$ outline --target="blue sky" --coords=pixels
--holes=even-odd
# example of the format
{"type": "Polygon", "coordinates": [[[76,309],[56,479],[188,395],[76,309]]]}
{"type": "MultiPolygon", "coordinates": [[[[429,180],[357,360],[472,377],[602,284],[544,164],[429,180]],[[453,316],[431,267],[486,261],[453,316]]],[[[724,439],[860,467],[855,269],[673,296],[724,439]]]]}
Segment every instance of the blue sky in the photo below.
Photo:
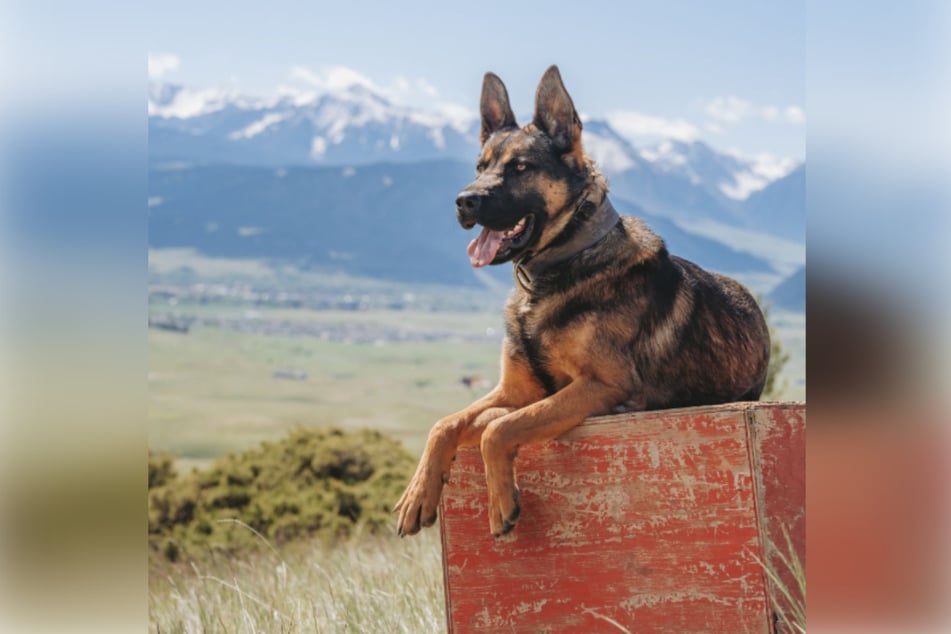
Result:
{"type": "Polygon", "coordinates": [[[506,81],[517,114],[530,114],[535,85],[548,64],[557,63],[580,112],[593,117],[610,116],[625,135],[645,144],[662,136],[702,139],[719,148],[801,159],[805,158],[805,2],[526,2],[472,1],[465,3],[435,2],[251,2],[209,3],[176,1],[151,4],[148,20],[148,45],[154,78],[205,87],[222,86],[257,95],[273,94],[279,85],[300,85],[339,66],[354,70],[408,106],[447,102],[476,110],[482,74],[492,69],[506,81]]]}

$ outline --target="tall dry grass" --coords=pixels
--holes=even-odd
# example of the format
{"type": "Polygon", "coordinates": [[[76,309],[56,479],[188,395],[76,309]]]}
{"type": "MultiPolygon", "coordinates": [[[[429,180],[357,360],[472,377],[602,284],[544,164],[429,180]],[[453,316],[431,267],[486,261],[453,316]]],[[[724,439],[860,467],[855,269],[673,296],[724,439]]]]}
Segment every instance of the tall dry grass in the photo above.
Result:
{"type": "Polygon", "coordinates": [[[771,541],[767,541],[767,550],[775,555],[768,564],[756,557],[763,569],[772,587],[773,600],[777,606],[776,615],[778,619],[779,631],[797,634],[806,634],[806,574],[804,560],[797,551],[788,530],[783,526],[784,547],[780,547],[771,541]]]}
{"type": "Polygon", "coordinates": [[[279,551],[269,546],[243,558],[214,557],[203,563],[175,564],[156,561],[150,571],[149,596],[150,631],[157,633],[289,633],[296,632],[411,633],[444,631],[445,615],[438,530],[431,530],[411,539],[366,536],[331,547],[319,543],[298,544],[279,551]]]}

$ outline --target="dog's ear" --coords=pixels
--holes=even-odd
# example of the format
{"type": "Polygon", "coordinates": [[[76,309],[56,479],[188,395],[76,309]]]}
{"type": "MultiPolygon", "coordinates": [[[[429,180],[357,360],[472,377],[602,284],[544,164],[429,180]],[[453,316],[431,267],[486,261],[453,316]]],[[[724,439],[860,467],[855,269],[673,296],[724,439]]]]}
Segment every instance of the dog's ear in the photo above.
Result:
{"type": "Polygon", "coordinates": [[[576,154],[578,159],[582,159],[581,140],[582,124],[571,99],[563,83],[557,66],[553,65],[547,69],[540,82],[536,93],[534,122],[535,126],[551,138],[557,150],[563,153],[576,154]]]}
{"type": "Polygon", "coordinates": [[[492,72],[485,73],[482,89],[480,106],[481,116],[481,143],[484,144],[491,134],[502,128],[509,127],[517,127],[516,119],[510,107],[508,93],[501,79],[492,72]]]}

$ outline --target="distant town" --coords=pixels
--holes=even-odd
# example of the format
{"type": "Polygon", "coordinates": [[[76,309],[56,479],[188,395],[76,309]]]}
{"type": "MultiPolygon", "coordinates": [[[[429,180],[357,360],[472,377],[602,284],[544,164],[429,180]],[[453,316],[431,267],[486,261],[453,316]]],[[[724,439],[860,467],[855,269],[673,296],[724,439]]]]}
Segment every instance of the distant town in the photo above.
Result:
{"type": "Polygon", "coordinates": [[[399,290],[357,294],[326,290],[301,292],[278,292],[256,289],[245,283],[196,283],[187,285],[156,284],[149,287],[149,328],[187,334],[196,326],[263,335],[316,338],[320,340],[361,344],[379,344],[397,342],[468,341],[500,341],[501,333],[492,328],[473,333],[462,333],[457,330],[418,327],[410,323],[383,324],[378,320],[322,320],[289,318],[281,309],[302,309],[318,311],[398,311],[411,310],[419,312],[470,311],[486,311],[486,304],[476,301],[481,292],[455,292],[452,299],[429,293],[418,294],[399,290]]]}

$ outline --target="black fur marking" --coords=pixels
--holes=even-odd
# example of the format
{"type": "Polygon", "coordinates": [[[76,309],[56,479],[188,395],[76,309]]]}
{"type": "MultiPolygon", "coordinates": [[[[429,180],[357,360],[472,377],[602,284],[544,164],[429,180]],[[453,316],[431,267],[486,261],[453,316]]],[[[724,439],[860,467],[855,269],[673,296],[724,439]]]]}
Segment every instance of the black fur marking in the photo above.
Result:
{"type": "Polygon", "coordinates": [[[531,336],[527,329],[524,316],[519,316],[518,320],[519,324],[519,337],[522,347],[533,373],[545,389],[547,395],[551,397],[557,390],[557,386],[554,379],[544,366],[544,359],[538,344],[531,336]]]}
{"type": "Polygon", "coordinates": [[[683,276],[677,268],[666,258],[659,261],[660,266],[655,266],[654,274],[646,279],[651,279],[652,288],[648,293],[652,300],[648,309],[643,318],[643,330],[650,332],[655,331],[665,322],[673,318],[672,311],[683,282],[683,276]]]}
{"type": "Polygon", "coordinates": [[[589,296],[581,296],[570,299],[560,308],[555,316],[546,324],[553,329],[559,329],[567,327],[577,320],[596,313],[611,313],[618,310],[620,302],[617,298],[600,298],[596,299],[589,296]]]}
{"type": "Polygon", "coordinates": [[[602,309],[602,304],[595,301],[591,297],[581,296],[569,300],[562,306],[554,317],[550,322],[551,328],[560,329],[566,327],[574,321],[593,311],[602,309]]]}

